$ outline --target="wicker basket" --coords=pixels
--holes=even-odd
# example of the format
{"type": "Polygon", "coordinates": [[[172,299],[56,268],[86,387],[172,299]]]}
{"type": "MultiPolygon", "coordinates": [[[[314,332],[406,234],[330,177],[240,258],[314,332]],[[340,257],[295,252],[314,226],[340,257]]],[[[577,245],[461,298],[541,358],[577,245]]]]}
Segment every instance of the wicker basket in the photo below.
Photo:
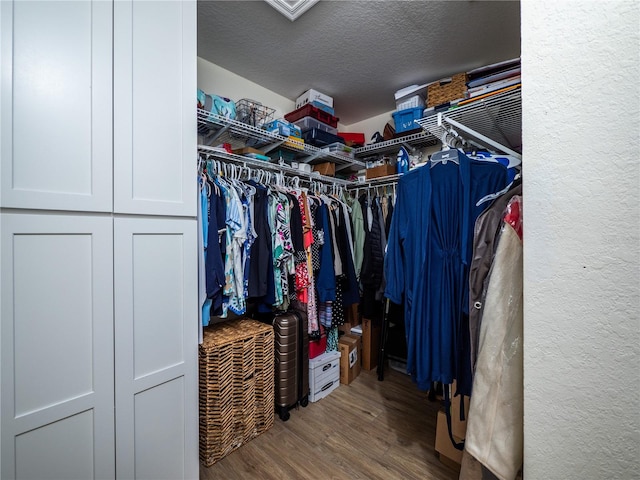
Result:
{"type": "Polygon", "coordinates": [[[200,460],[203,465],[210,466],[234,450],[272,427],[274,420],[274,337],[272,327],[249,319],[240,319],[215,325],[205,330],[203,342],[199,349],[200,402],[199,406],[200,426],[200,438],[199,442],[200,460]]]}
{"type": "Polygon", "coordinates": [[[467,91],[467,87],[468,75],[465,73],[459,73],[449,78],[433,83],[428,86],[427,107],[434,107],[458,99],[464,98],[467,91]]]}

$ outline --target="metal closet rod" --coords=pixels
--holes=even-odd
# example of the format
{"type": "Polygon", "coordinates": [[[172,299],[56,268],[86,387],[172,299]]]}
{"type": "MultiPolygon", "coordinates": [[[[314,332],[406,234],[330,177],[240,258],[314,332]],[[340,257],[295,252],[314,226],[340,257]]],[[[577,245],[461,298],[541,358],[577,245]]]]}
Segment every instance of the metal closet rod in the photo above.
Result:
{"type": "Polygon", "coordinates": [[[286,165],[275,164],[238,155],[229,153],[218,148],[199,145],[198,148],[198,153],[212,159],[225,163],[231,163],[260,170],[269,170],[281,173],[288,177],[297,177],[300,181],[321,183],[345,187],[350,186],[353,182],[336,178],[313,174],[301,171],[286,165]]]}
{"type": "Polygon", "coordinates": [[[380,187],[392,186],[397,185],[399,179],[402,175],[395,174],[392,175],[370,179],[363,182],[354,182],[347,186],[347,190],[368,189],[374,189],[380,187]]]}

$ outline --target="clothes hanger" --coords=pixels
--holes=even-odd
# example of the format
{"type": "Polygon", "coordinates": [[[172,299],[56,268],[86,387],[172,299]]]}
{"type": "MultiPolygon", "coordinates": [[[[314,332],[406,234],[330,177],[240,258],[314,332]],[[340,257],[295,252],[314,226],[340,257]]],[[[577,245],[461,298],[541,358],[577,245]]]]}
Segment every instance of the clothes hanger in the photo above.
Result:
{"type": "Polygon", "coordinates": [[[445,166],[449,161],[459,166],[459,152],[456,148],[452,148],[456,143],[457,133],[452,133],[446,130],[441,139],[442,145],[442,149],[438,152],[432,153],[430,160],[430,166],[431,168],[440,163],[445,166]]]}
{"type": "Polygon", "coordinates": [[[503,189],[501,191],[489,194],[481,198],[476,204],[476,206],[479,206],[486,202],[491,201],[501,196],[509,191],[512,187],[515,182],[521,178],[521,174],[519,172],[514,178],[514,180],[510,183],[503,189]]]}

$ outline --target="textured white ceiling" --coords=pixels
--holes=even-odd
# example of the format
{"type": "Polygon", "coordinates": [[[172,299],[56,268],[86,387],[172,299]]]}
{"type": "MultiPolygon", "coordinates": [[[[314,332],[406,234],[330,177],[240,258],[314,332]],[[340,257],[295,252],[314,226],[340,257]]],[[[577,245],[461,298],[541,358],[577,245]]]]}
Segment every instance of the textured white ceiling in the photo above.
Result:
{"type": "Polygon", "coordinates": [[[520,3],[512,1],[321,1],[293,22],[283,16],[263,1],[209,1],[198,1],[198,55],[203,58],[293,100],[308,88],[314,88],[333,97],[337,116],[346,125],[395,109],[394,91],[412,84],[422,84],[477,67],[520,56],[520,3]]]}

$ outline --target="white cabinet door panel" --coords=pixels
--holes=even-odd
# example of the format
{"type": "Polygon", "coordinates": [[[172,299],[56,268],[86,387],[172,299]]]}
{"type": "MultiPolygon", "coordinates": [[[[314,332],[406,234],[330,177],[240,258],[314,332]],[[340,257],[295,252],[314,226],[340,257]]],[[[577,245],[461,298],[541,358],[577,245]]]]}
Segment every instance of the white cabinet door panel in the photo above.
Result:
{"type": "Polygon", "coordinates": [[[196,414],[198,402],[197,356],[197,279],[196,224],[194,219],[124,218],[116,217],[114,221],[115,270],[116,396],[117,478],[196,478],[198,474],[198,418],[196,414]]]}
{"type": "Polygon", "coordinates": [[[94,440],[94,420],[92,410],[88,410],[24,433],[17,436],[15,440],[16,478],[21,479],[74,479],[78,480],[96,478],[95,471],[94,440]]]}
{"type": "Polygon", "coordinates": [[[109,212],[112,208],[112,4],[102,1],[63,1],[59,2],[37,1],[3,1],[1,5],[1,102],[2,206],[19,208],[109,212]]]}
{"type": "Polygon", "coordinates": [[[62,235],[49,233],[45,234],[21,234],[13,236],[14,282],[14,298],[18,299],[14,307],[14,331],[15,413],[18,417],[91,393],[93,389],[92,304],[92,258],[95,254],[91,234],[62,235]]]}
{"type": "Polygon", "coordinates": [[[132,241],[133,291],[136,298],[133,305],[134,365],[134,378],[138,379],[154,372],[160,371],[184,361],[184,315],[185,307],[183,295],[185,265],[183,263],[185,249],[183,234],[171,235],[134,235],[132,241]],[[176,321],[157,321],[164,318],[176,321]]]}
{"type": "Polygon", "coordinates": [[[60,478],[108,478],[114,475],[113,346],[113,227],[111,217],[15,214],[3,213],[1,220],[2,289],[1,360],[2,389],[1,406],[2,438],[2,478],[52,478],[53,472],[60,478]]]}
{"type": "Polygon", "coordinates": [[[174,0],[133,2],[124,0],[114,3],[114,118],[115,122],[114,139],[114,212],[119,213],[135,213],[161,215],[196,216],[196,191],[194,187],[196,172],[196,148],[197,140],[195,106],[196,84],[196,21],[195,2],[174,0]]]}
{"type": "Polygon", "coordinates": [[[186,465],[185,438],[186,427],[185,418],[194,412],[185,410],[185,402],[188,397],[185,388],[184,375],[172,380],[137,393],[134,398],[134,413],[135,417],[134,433],[135,473],[137,479],[178,479],[185,478],[186,465]]]}

